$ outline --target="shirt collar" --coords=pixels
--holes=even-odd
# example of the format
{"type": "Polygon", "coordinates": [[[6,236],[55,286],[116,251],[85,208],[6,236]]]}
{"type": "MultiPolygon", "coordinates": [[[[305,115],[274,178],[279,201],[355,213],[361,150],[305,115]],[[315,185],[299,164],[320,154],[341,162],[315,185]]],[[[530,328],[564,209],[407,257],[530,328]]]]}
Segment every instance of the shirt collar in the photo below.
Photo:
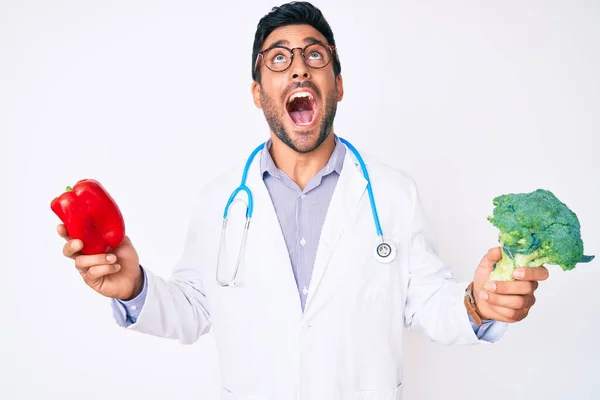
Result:
{"type": "MultiPolygon", "coordinates": [[[[326,166],[319,172],[323,177],[335,171],[338,175],[341,174],[346,151],[345,147],[338,137],[334,134],[335,142],[335,147],[326,166]]],[[[274,177],[279,177],[283,172],[277,168],[270,154],[270,149],[272,145],[272,139],[268,139],[262,152],[261,153],[260,165],[261,177],[266,173],[274,177]]]]}

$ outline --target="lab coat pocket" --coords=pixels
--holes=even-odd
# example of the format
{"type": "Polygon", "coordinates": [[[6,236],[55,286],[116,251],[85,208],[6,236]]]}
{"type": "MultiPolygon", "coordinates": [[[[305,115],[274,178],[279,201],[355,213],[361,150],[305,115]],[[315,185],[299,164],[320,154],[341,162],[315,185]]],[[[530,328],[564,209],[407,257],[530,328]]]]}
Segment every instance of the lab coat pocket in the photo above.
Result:
{"type": "Polygon", "coordinates": [[[388,390],[364,390],[355,392],[351,400],[402,400],[402,383],[394,389],[388,390]]]}

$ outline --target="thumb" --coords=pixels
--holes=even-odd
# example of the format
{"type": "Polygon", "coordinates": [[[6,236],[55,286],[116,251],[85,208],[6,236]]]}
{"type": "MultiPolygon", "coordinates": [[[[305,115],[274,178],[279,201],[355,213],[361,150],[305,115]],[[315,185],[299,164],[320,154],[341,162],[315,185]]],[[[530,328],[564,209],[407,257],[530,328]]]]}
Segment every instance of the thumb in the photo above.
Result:
{"type": "Polygon", "coordinates": [[[127,235],[124,235],[122,240],[119,246],[124,245],[132,245],[132,243],[130,239],[127,235]]]}
{"type": "Polygon", "coordinates": [[[482,289],[487,282],[489,278],[490,273],[494,270],[494,266],[497,262],[501,260],[502,256],[502,252],[500,247],[495,247],[490,249],[486,255],[482,259],[478,267],[475,272],[474,279],[474,288],[478,291],[482,289]]]}

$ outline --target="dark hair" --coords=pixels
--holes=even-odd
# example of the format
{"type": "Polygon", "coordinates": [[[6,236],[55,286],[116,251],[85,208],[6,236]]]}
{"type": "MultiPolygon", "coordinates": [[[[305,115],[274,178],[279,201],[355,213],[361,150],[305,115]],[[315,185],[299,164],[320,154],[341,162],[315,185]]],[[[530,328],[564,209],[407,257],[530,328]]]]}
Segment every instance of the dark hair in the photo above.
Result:
{"type": "MultiPolygon", "coordinates": [[[[310,25],[318,31],[325,37],[329,44],[335,46],[335,41],[333,33],[330,26],[319,9],[308,2],[302,2],[294,1],[274,8],[259,21],[255,35],[252,54],[252,79],[256,81],[260,82],[260,72],[257,68],[255,71],[256,60],[266,38],[277,28],[288,25],[298,25],[303,24],[310,25]]],[[[335,77],[339,75],[341,71],[341,67],[336,50],[332,60],[335,77]]]]}

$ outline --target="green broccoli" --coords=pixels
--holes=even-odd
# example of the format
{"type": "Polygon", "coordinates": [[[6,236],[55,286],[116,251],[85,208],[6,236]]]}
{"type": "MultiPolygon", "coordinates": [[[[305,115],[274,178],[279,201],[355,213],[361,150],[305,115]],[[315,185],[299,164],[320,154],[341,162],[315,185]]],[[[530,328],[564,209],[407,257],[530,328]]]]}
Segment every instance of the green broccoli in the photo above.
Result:
{"type": "Polygon", "coordinates": [[[493,215],[487,218],[494,226],[500,230],[499,241],[502,248],[502,258],[496,265],[488,280],[507,281],[514,280],[512,273],[515,268],[541,266],[545,264],[558,265],[565,271],[575,268],[576,264],[592,261],[595,256],[587,256],[583,254],[583,243],[580,232],[580,223],[575,213],[571,210],[552,193],[547,190],[539,189],[530,193],[517,193],[501,195],[493,200],[494,208],[493,215]]]}

